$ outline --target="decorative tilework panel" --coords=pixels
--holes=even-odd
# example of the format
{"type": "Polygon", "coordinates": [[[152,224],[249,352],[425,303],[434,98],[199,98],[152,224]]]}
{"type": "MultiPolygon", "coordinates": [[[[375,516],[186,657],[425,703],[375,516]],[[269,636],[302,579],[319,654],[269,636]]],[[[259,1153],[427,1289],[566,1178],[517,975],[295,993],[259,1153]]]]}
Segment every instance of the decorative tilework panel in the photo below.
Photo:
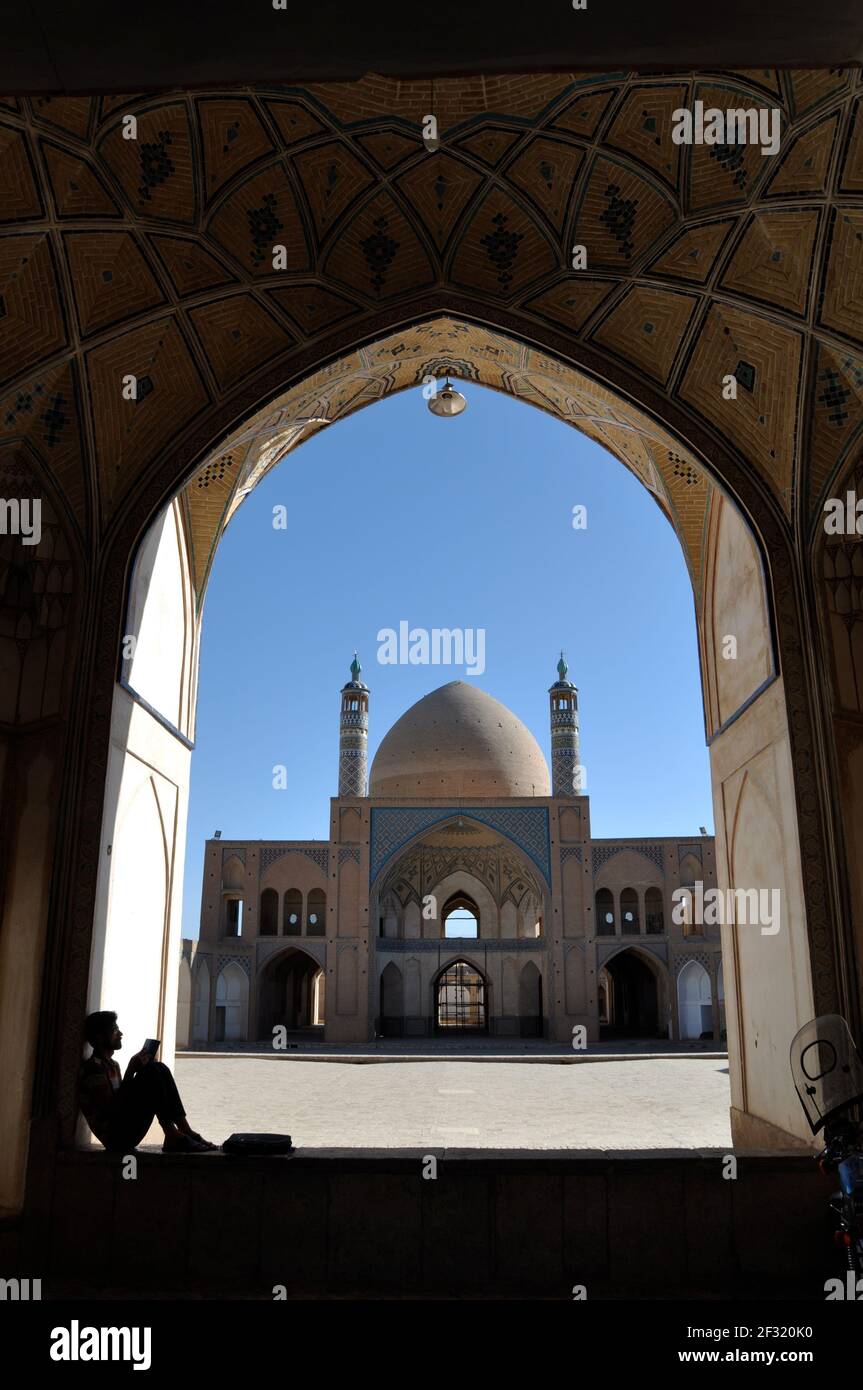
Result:
{"type": "Polygon", "coordinates": [[[536,864],[548,883],[550,879],[550,847],[548,813],[546,807],[496,808],[468,808],[451,806],[438,808],[407,807],[401,808],[373,808],[371,812],[371,829],[370,882],[375,879],[386,862],[416,835],[435,824],[457,817],[473,819],[496,831],[516,844],[536,864]]]}
{"type": "Polygon", "coordinates": [[[328,870],[329,864],[329,848],[307,847],[287,845],[283,847],[269,847],[262,850],[260,854],[260,867],[262,873],[273,863],[287,853],[301,853],[312,859],[325,874],[328,870]]]}
{"type": "Polygon", "coordinates": [[[313,860],[324,873],[328,873],[329,863],[329,848],[300,848],[298,851],[313,860]]]}
{"type": "Polygon", "coordinates": [[[682,843],[678,845],[678,863],[682,862],[687,854],[692,854],[703,864],[702,845],[699,841],[693,843],[682,843]]]}
{"type": "Polygon", "coordinates": [[[708,974],[712,974],[711,967],[711,960],[719,961],[720,954],[701,950],[694,950],[676,956],[674,964],[675,976],[679,977],[680,973],[689,961],[694,960],[699,963],[707,970],[708,974]]]}
{"type": "Polygon", "coordinates": [[[664,870],[664,862],[663,847],[659,845],[622,844],[613,846],[594,846],[592,852],[592,867],[595,874],[612,858],[619,853],[629,850],[642,854],[657,866],[660,870],[664,870]]]}
{"type": "Polygon", "coordinates": [[[250,965],[248,957],[233,955],[231,956],[219,956],[217,974],[221,972],[227,965],[234,963],[240,966],[248,977],[250,977],[250,965]]]}

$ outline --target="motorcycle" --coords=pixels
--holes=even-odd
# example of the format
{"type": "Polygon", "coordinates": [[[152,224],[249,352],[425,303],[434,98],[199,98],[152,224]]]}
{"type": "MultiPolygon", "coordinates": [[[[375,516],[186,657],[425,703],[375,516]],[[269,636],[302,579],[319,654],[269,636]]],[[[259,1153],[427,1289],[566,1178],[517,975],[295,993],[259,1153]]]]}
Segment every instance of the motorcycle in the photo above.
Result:
{"type": "Polygon", "coordinates": [[[839,1190],[830,1198],[830,1206],[839,1221],[834,1239],[844,1248],[848,1268],[856,1275],[863,1275],[863,1136],[860,1123],[849,1114],[851,1107],[863,1101],[863,1063],[844,1018],[835,1013],[815,1018],[798,1031],[791,1044],[790,1058],[795,1087],[813,1134],[824,1132],[824,1148],[818,1156],[821,1172],[838,1174],[839,1190]]]}

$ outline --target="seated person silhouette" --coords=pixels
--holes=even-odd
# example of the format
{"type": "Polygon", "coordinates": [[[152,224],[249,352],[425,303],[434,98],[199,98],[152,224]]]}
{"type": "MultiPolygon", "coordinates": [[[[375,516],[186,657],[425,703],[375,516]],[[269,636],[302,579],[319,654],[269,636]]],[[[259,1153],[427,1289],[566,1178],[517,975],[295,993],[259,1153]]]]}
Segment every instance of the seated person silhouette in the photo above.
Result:
{"type": "Polygon", "coordinates": [[[173,1076],[168,1067],[143,1050],[130,1058],[123,1077],[113,1055],[120,1048],[123,1036],[117,1024],[117,1012],[101,1011],[90,1014],[85,1021],[84,1036],[93,1049],[91,1056],[82,1063],[79,1075],[79,1105],[91,1131],[107,1150],[126,1153],[138,1146],[156,1117],[164,1132],[163,1152],[203,1152],[217,1148],[190,1128],[173,1076]]]}

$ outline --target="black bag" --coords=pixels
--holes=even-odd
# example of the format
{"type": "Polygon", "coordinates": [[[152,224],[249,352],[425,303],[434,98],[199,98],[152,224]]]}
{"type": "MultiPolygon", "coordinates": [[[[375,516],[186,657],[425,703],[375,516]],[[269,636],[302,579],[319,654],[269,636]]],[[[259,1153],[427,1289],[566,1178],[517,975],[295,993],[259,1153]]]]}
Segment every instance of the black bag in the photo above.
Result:
{"type": "Polygon", "coordinates": [[[285,1155],[294,1152],[290,1135],[274,1134],[234,1133],[225,1140],[221,1147],[223,1152],[235,1156],[285,1155]]]}

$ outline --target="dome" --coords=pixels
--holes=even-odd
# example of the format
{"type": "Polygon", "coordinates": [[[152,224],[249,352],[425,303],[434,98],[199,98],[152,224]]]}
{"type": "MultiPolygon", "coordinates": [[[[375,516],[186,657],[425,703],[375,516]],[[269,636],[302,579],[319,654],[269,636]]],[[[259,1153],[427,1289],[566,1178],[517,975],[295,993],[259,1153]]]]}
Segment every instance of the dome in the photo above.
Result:
{"type": "Polygon", "coordinates": [[[369,794],[373,797],[431,797],[435,798],[468,797],[550,796],[549,770],[542,752],[530,730],[502,703],[471,684],[457,680],[435,690],[414,704],[392,727],[381,742],[371,768],[369,794]]]}

